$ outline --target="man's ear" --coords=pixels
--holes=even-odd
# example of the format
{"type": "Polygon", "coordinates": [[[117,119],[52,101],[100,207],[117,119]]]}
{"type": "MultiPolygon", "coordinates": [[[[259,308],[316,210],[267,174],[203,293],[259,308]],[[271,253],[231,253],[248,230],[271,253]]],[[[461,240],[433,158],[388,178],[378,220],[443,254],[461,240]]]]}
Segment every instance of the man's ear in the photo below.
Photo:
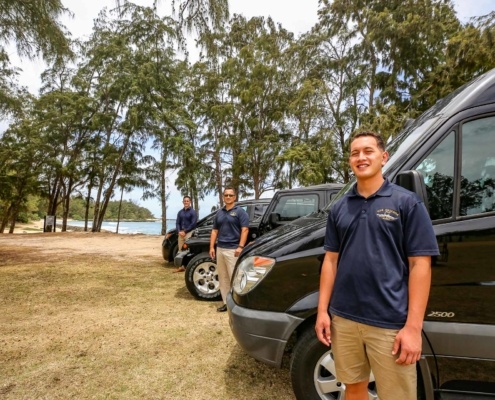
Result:
{"type": "Polygon", "coordinates": [[[382,161],[381,165],[384,166],[387,162],[389,158],[389,155],[387,151],[385,151],[382,156],[382,161]]]}

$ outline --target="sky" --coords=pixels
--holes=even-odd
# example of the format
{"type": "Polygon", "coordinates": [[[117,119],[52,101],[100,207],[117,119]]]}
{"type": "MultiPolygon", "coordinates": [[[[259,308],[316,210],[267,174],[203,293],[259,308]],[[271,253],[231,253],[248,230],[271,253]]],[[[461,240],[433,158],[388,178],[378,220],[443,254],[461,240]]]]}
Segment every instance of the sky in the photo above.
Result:
{"type": "MultiPolygon", "coordinates": [[[[274,21],[281,23],[283,27],[297,35],[308,31],[317,21],[318,0],[229,0],[230,15],[241,14],[248,18],[256,16],[271,16],[274,21]]],[[[93,21],[103,7],[114,8],[116,0],[62,0],[63,5],[74,14],[73,18],[63,17],[62,22],[69,30],[74,38],[84,38],[90,34],[93,26],[93,21]]],[[[23,69],[19,77],[19,83],[28,87],[30,91],[37,94],[40,84],[39,77],[46,66],[40,59],[32,61],[18,59],[15,54],[11,54],[12,62],[23,69]]],[[[461,22],[467,22],[470,17],[485,15],[495,10],[495,0],[454,0],[456,11],[461,22]]],[[[150,200],[144,201],[140,199],[142,192],[134,191],[126,196],[140,205],[149,209],[158,218],[162,217],[159,200],[150,200]]],[[[174,218],[182,206],[181,196],[178,190],[173,190],[168,201],[167,218],[174,218]]],[[[217,196],[207,196],[204,201],[200,201],[200,217],[206,216],[217,203],[217,196]]],[[[160,0],[158,10],[159,15],[170,15],[170,0],[160,0]]],[[[152,6],[152,0],[130,0],[142,6],[152,6]]],[[[172,174],[169,179],[171,187],[175,178],[172,174]]],[[[194,61],[194,51],[190,50],[192,61],[194,61]]],[[[266,193],[263,197],[270,197],[272,193],[266,193]]]]}

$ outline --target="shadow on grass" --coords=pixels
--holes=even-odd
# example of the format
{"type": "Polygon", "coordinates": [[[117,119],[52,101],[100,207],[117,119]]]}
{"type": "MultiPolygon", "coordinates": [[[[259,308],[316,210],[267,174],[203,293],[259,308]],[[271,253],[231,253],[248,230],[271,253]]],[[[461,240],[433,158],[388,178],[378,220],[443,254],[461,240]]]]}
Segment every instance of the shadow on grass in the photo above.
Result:
{"type": "Polygon", "coordinates": [[[197,301],[190,293],[185,286],[178,288],[175,293],[175,298],[183,300],[197,301]]]}
{"type": "Polygon", "coordinates": [[[291,385],[290,376],[290,372],[285,363],[281,369],[269,366],[260,362],[245,354],[239,346],[235,346],[231,353],[224,371],[225,387],[227,388],[227,392],[231,394],[228,398],[237,399],[243,398],[241,393],[250,393],[250,399],[277,400],[286,400],[295,399],[291,385]],[[253,397],[252,393],[256,393],[256,397],[253,397]]]}

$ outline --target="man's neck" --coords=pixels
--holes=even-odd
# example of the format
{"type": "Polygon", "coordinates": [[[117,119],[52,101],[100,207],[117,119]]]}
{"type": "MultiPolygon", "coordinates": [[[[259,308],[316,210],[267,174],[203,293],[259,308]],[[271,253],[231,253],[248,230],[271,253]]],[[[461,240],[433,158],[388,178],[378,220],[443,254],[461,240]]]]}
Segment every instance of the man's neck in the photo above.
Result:
{"type": "Polygon", "coordinates": [[[385,179],[381,176],[374,177],[370,179],[358,180],[357,183],[357,190],[360,195],[367,198],[377,192],[384,183],[385,179]]]}
{"type": "Polygon", "coordinates": [[[231,209],[235,206],[235,203],[234,203],[227,205],[226,203],[225,208],[227,211],[231,209]]]}

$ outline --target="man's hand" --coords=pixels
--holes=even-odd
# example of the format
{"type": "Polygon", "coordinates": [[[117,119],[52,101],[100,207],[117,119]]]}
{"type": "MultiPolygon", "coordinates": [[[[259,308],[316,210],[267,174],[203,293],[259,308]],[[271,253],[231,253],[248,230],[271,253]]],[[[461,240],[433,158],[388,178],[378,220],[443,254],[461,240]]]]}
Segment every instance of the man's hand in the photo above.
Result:
{"type": "Polygon", "coordinates": [[[214,248],[210,248],[209,254],[212,260],[213,259],[214,261],[215,257],[215,250],[214,248]]]}
{"type": "Polygon", "coordinates": [[[319,312],[317,316],[317,320],[316,322],[315,329],[318,340],[326,346],[330,346],[331,342],[331,336],[330,329],[331,321],[328,312],[319,312]]]}
{"type": "Polygon", "coordinates": [[[179,232],[179,236],[184,237],[186,236],[186,232],[182,230],[182,231],[179,232]]]}
{"type": "Polygon", "coordinates": [[[395,339],[392,354],[394,355],[398,354],[400,348],[400,355],[396,361],[397,364],[406,365],[413,364],[420,360],[422,348],[422,342],[421,331],[415,328],[409,327],[406,324],[398,333],[395,339]]]}

